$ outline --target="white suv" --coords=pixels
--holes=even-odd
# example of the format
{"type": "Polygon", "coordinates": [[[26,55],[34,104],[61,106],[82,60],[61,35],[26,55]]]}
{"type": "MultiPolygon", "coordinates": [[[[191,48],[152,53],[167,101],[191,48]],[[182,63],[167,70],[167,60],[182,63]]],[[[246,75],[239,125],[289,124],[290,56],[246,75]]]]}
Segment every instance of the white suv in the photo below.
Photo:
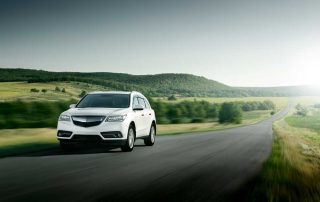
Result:
{"type": "Polygon", "coordinates": [[[60,142],[62,149],[69,150],[77,143],[85,143],[94,142],[105,143],[111,146],[120,146],[123,151],[132,151],[134,147],[134,143],[137,138],[144,139],[144,143],[148,146],[152,146],[155,142],[156,128],[156,122],[155,113],[145,96],[138,92],[126,92],[118,91],[116,92],[93,92],[86,95],[76,104],[70,105],[70,109],[61,114],[58,121],[57,132],[57,137],[60,142]]]}

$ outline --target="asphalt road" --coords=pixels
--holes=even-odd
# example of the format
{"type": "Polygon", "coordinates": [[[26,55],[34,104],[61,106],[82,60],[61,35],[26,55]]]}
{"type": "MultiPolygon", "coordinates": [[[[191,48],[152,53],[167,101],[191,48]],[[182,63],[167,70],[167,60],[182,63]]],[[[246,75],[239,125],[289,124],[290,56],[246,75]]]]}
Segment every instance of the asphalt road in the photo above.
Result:
{"type": "Polygon", "coordinates": [[[219,201],[234,200],[239,201],[243,199],[239,193],[246,185],[259,171],[270,153],[272,144],[272,122],[284,116],[291,109],[289,105],[285,110],[269,119],[254,125],[221,131],[189,134],[183,135],[157,137],[154,147],[144,147],[142,142],[138,141],[133,152],[129,153],[123,153],[118,149],[108,150],[104,149],[79,151],[72,154],[67,154],[60,151],[50,151],[17,157],[11,157],[0,159],[0,202],[29,201],[53,202],[62,201],[151,201],[219,201]]]}

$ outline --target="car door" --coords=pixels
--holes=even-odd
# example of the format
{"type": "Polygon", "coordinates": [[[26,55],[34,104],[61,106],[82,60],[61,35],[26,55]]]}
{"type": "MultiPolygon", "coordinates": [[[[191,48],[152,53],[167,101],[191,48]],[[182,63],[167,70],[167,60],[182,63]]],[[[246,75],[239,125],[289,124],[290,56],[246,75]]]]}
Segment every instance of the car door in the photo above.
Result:
{"type": "Polygon", "coordinates": [[[141,114],[143,122],[142,134],[143,136],[147,136],[149,133],[149,131],[151,124],[149,116],[149,110],[147,108],[146,103],[144,99],[145,98],[139,97],[138,98],[139,104],[143,106],[145,108],[142,110],[142,114],[141,114]]]}
{"type": "MultiPolygon", "coordinates": [[[[144,114],[143,110],[134,110],[135,115],[134,118],[135,125],[136,131],[136,137],[141,137],[144,133],[145,128],[144,127],[144,114]]],[[[138,96],[134,96],[136,97],[133,97],[133,105],[132,103],[133,108],[138,105],[139,105],[138,96]]]]}
{"type": "Polygon", "coordinates": [[[151,126],[153,120],[155,120],[154,117],[154,115],[155,117],[154,112],[151,107],[149,103],[145,97],[144,99],[146,107],[145,110],[146,108],[146,119],[147,123],[146,121],[148,127],[146,129],[148,134],[149,134],[151,126]]]}

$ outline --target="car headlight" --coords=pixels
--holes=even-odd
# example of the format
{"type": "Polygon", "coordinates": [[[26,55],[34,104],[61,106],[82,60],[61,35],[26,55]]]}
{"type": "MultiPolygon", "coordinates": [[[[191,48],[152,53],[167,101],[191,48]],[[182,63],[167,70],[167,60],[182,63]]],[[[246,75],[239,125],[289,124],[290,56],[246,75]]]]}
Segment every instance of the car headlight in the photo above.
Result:
{"type": "Polygon", "coordinates": [[[66,115],[60,115],[59,120],[60,121],[70,121],[70,116],[66,115]]]}
{"type": "Polygon", "coordinates": [[[126,116],[127,115],[118,115],[114,116],[108,116],[106,120],[106,122],[121,122],[125,120],[126,116]]]}

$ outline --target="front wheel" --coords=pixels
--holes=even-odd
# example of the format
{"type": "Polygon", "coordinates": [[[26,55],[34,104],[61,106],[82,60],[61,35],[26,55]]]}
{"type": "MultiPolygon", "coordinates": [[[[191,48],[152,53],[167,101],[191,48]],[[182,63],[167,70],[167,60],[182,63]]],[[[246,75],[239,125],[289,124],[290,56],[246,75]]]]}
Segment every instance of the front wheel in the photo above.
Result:
{"type": "Polygon", "coordinates": [[[135,137],[135,132],[133,126],[131,125],[128,130],[127,139],[125,143],[121,148],[122,151],[124,152],[128,152],[132,151],[134,147],[135,137]]]}
{"type": "Polygon", "coordinates": [[[155,124],[152,124],[150,130],[149,135],[145,140],[144,138],[144,142],[146,146],[150,146],[154,145],[155,142],[156,130],[155,124]]]}

